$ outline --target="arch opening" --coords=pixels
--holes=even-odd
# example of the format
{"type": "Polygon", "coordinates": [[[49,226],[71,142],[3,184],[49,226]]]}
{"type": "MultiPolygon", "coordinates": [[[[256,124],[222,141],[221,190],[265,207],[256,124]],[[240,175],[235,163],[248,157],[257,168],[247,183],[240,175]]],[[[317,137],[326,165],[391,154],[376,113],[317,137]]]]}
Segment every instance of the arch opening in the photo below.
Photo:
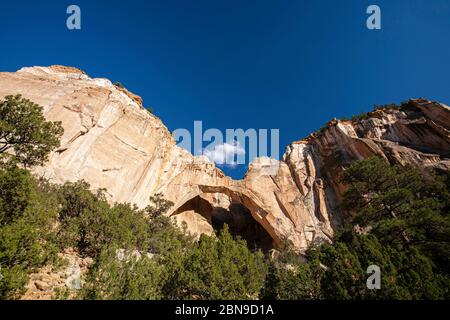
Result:
{"type": "Polygon", "coordinates": [[[175,220],[177,224],[198,238],[202,234],[212,235],[219,231],[227,224],[230,232],[233,237],[239,237],[247,242],[247,246],[251,249],[260,249],[266,252],[274,247],[274,240],[268,232],[255,220],[250,211],[241,201],[222,193],[216,193],[214,194],[201,194],[194,197],[186,202],[177,209],[171,215],[175,220]]]}

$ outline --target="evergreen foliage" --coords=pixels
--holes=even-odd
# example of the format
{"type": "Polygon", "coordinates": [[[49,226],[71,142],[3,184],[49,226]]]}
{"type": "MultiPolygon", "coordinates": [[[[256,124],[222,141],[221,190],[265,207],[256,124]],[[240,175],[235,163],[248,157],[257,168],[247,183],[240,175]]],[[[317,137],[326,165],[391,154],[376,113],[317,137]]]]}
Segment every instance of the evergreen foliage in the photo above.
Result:
{"type": "Polygon", "coordinates": [[[60,146],[59,140],[63,132],[61,123],[57,122],[47,122],[42,114],[43,108],[20,95],[15,96],[6,96],[0,103],[0,160],[13,160],[18,162],[25,166],[39,165],[45,162],[49,153],[56,148],[60,146]]]}

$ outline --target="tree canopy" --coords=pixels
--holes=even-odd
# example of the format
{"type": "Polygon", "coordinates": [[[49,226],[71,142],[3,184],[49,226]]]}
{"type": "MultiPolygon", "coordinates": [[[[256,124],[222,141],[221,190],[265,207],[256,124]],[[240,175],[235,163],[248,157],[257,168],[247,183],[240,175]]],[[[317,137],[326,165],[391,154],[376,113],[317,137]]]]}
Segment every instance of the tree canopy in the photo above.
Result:
{"type": "Polygon", "coordinates": [[[14,96],[6,96],[0,103],[0,156],[12,159],[26,166],[39,165],[46,161],[49,153],[56,148],[60,146],[60,138],[64,130],[59,122],[50,122],[45,120],[42,107],[29,100],[24,98],[19,94],[14,96]]]}

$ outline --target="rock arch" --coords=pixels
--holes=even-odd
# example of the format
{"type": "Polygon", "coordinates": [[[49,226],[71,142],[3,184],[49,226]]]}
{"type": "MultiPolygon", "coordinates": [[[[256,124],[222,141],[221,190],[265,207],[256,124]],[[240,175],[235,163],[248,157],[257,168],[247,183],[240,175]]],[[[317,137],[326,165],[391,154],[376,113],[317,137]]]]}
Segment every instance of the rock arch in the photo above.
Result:
{"type": "Polygon", "coordinates": [[[275,231],[266,219],[268,212],[253,194],[248,190],[238,186],[223,186],[197,185],[173,206],[168,215],[175,218],[180,225],[182,221],[190,221],[188,228],[191,233],[199,235],[203,233],[210,234],[215,230],[220,229],[224,223],[228,224],[232,234],[239,235],[246,240],[250,247],[256,247],[266,250],[270,249],[277,245],[281,242],[275,231]]]}

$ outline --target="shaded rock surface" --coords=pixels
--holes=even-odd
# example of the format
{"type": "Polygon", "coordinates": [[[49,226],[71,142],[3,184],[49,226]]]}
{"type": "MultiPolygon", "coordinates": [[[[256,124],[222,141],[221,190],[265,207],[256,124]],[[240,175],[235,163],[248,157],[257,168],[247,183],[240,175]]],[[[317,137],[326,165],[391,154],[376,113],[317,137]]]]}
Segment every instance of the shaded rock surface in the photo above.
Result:
{"type": "Polygon", "coordinates": [[[33,169],[35,173],[57,183],[82,179],[90,183],[93,189],[106,188],[110,201],[136,203],[140,208],[149,204],[149,196],[160,193],[176,204],[169,213],[180,225],[185,225],[192,234],[211,233],[221,223],[230,223],[249,240],[268,248],[289,239],[301,252],[312,242],[330,241],[336,228],[345,216],[340,207],[345,186],[341,184],[339,178],[345,167],[353,161],[377,155],[392,163],[439,167],[447,170],[450,166],[450,108],[439,103],[421,99],[411,100],[399,109],[379,110],[369,113],[367,118],[356,121],[331,121],[318,132],[288,146],[282,160],[259,158],[251,163],[244,180],[232,180],[205,157],[196,157],[177,146],[169,131],[158,118],[143,108],[141,99],[127,90],[116,86],[106,79],[93,79],[78,69],[60,66],[24,68],[14,73],[0,73],[0,99],[9,94],[19,94],[43,106],[46,118],[53,121],[61,121],[65,130],[60,149],[53,153],[45,166],[33,169]]]}

